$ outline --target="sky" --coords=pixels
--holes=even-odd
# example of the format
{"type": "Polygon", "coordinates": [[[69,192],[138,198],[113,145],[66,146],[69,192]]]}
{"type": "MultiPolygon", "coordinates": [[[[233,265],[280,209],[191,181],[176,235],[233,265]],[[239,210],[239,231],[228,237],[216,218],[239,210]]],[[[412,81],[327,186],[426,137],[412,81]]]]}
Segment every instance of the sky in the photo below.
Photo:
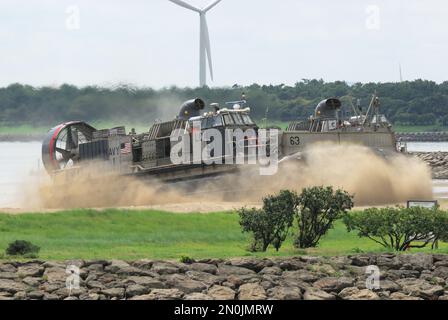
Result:
{"type": "MultiPolygon", "coordinates": [[[[223,0],[207,14],[215,79],[207,84],[212,87],[253,84],[293,84],[302,79],[322,79],[326,81],[369,82],[395,82],[400,80],[399,67],[401,63],[403,80],[424,79],[442,82],[447,80],[448,34],[448,0],[223,0]]],[[[158,88],[174,85],[193,87],[199,85],[199,15],[165,0],[0,0],[0,87],[18,82],[38,86],[56,86],[66,83],[82,86],[90,85],[113,86],[122,84],[158,88]]],[[[207,5],[211,0],[185,0],[198,7],[207,5]]]]}

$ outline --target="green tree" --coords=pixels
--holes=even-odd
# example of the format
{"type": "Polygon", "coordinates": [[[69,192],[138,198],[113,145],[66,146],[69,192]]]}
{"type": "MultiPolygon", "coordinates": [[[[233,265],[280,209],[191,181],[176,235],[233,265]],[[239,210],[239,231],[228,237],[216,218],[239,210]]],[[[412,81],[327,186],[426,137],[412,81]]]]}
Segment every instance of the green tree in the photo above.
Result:
{"type": "Polygon", "coordinates": [[[349,232],[353,231],[357,231],[359,237],[366,237],[379,244],[387,248],[399,251],[403,251],[409,248],[422,248],[441,239],[446,239],[448,234],[448,217],[446,213],[437,209],[427,209],[418,207],[410,208],[394,207],[396,208],[372,208],[359,212],[353,212],[349,213],[344,216],[344,222],[349,232]]]}
{"type": "Polygon", "coordinates": [[[253,236],[253,241],[251,247],[251,251],[266,251],[269,245],[273,245],[277,252],[285,240],[289,230],[292,225],[294,220],[294,216],[298,198],[296,193],[284,190],[277,195],[272,195],[263,199],[263,209],[257,209],[253,208],[251,209],[243,208],[238,211],[240,218],[240,223],[243,232],[250,232],[253,236]]]}
{"type": "Polygon", "coordinates": [[[299,206],[297,215],[298,233],[294,242],[294,245],[299,248],[305,248],[316,247],[321,239],[333,226],[334,222],[338,219],[345,213],[353,207],[353,196],[344,191],[339,189],[334,191],[332,187],[311,187],[303,190],[298,199],[299,206]]]}

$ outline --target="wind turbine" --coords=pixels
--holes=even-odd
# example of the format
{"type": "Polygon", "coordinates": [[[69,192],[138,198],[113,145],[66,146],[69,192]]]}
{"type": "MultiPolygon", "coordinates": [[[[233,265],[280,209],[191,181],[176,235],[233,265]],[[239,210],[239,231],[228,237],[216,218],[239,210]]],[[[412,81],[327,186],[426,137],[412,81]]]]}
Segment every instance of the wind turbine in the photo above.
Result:
{"type": "Polygon", "coordinates": [[[180,6],[193,11],[199,13],[200,17],[200,68],[200,86],[202,87],[206,86],[206,80],[207,59],[209,67],[211,80],[213,80],[213,72],[211,52],[209,32],[206,17],[206,13],[223,0],[215,0],[203,8],[197,8],[189,4],[182,0],[168,0],[180,6]]]}

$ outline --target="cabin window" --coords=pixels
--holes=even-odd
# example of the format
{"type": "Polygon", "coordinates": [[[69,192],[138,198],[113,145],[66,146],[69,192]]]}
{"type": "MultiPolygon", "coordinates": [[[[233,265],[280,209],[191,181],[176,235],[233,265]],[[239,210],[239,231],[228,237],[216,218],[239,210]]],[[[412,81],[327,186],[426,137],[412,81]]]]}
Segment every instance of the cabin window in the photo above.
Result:
{"type": "Polygon", "coordinates": [[[214,120],[213,127],[218,127],[223,126],[223,118],[222,120],[221,116],[217,116],[213,118],[215,119],[214,120]]]}
{"type": "Polygon", "coordinates": [[[245,114],[243,114],[241,115],[245,124],[252,125],[254,124],[253,120],[251,119],[249,115],[245,114]]]}
{"type": "Polygon", "coordinates": [[[222,117],[224,117],[225,124],[228,125],[233,125],[234,123],[234,122],[231,116],[229,115],[231,114],[226,114],[222,117]]]}
{"type": "Polygon", "coordinates": [[[241,114],[235,113],[233,113],[232,116],[233,118],[235,123],[239,125],[243,125],[244,123],[240,115],[241,114]]]}
{"type": "Polygon", "coordinates": [[[206,129],[208,128],[207,123],[208,118],[207,120],[207,118],[203,118],[201,121],[201,129],[206,129]]]}

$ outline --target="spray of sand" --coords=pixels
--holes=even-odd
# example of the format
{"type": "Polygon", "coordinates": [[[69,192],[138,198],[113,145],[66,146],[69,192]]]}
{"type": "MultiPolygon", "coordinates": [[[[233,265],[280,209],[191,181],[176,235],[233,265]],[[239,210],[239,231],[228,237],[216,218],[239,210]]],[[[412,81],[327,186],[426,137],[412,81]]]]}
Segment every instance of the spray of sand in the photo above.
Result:
{"type": "Polygon", "coordinates": [[[278,173],[274,176],[259,176],[258,168],[250,167],[242,167],[238,175],[228,175],[210,182],[195,184],[194,189],[176,186],[166,186],[153,179],[142,180],[132,177],[113,174],[94,165],[77,172],[69,171],[51,179],[35,179],[31,184],[29,180],[24,189],[25,200],[21,207],[28,208],[62,209],[161,205],[175,203],[208,202],[259,202],[263,196],[275,193],[282,189],[291,189],[299,191],[304,187],[319,185],[341,188],[355,195],[355,205],[379,205],[400,203],[410,199],[432,199],[432,186],[430,170],[424,163],[417,159],[399,155],[387,159],[374,153],[371,149],[356,145],[338,145],[322,143],[314,145],[305,151],[301,161],[289,161],[281,164],[278,173]]]}
{"type": "Polygon", "coordinates": [[[411,199],[432,199],[432,185],[430,169],[422,161],[399,154],[386,158],[374,153],[372,149],[358,145],[337,145],[324,143],[311,146],[305,153],[305,164],[293,168],[291,162],[281,169],[285,184],[290,186],[296,184],[300,188],[316,185],[329,185],[346,190],[355,195],[355,204],[360,205],[391,204],[398,203],[411,199]],[[288,171],[294,172],[291,181],[284,175],[288,171]]]}

